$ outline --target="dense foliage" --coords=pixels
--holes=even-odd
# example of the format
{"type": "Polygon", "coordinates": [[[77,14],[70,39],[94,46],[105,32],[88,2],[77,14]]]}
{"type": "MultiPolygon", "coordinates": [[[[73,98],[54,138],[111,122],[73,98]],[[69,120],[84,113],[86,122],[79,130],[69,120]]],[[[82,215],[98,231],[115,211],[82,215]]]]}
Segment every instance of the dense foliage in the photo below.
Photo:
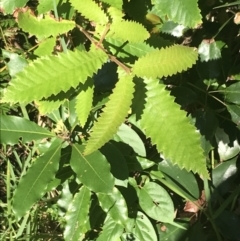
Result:
{"type": "Polygon", "coordinates": [[[2,0],[0,7],[1,52],[0,63],[1,89],[0,116],[1,170],[1,240],[40,240],[155,241],[159,240],[178,241],[240,240],[240,221],[238,160],[240,149],[240,62],[239,57],[240,45],[239,32],[240,15],[238,11],[239,1],[207,0],[42,0],[2,0]]]}

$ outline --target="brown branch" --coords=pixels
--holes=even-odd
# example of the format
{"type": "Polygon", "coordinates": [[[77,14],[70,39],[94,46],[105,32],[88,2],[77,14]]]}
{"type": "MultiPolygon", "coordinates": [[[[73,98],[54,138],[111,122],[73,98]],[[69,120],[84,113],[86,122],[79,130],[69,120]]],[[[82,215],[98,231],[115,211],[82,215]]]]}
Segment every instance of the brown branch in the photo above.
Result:
{"type": "Polygon", "coordinates": [[[84,28],[79,25],[76,25],[83,34],[98,48],[105,52],[108,56],[111,61],[116,63],[119,66],[124,69],[126,73],[130,74],[131,73],[131,69],[121,62],[114,56],[108,53],[107,50],[106,51],[102,45],[102,42],[104,38],[110,27],[110,25],[107,25],[107,27],[104,32],[102,37],[101,38],[99,42],[95,41],[84,28]]]}

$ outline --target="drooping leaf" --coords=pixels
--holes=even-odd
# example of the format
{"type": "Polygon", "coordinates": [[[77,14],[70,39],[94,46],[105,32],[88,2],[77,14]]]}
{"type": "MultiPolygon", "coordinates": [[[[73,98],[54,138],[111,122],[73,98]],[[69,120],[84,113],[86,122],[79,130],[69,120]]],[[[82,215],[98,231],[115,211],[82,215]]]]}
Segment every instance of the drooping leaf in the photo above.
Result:
{"type": "Polygon", "coordinates": [[[128,211],[126,202],[124,198],[117,188],[114,187],[114,188],[111,194],[103,194],[101,193],[97,194],[99,201],[100,205],[105,212],[108,213],[115,222],[122,225],[123,226],[125,225],[127,220],[128,220],[128,211]]]}
{"type": "Polygon", "coordinates": [[[101,231],[99,238],[98,236],[97,241],[117,241],[119,237],[120,237],[124,230],[123,226],[117,223],[109,216],[108,217],[105,222],[102,228],[102,233],[101,231]]]}
{"type": "Polygon", "coordinates": [[[82,126],[84,126],[86,122],[90,111],[92,107],[92,101],[94,92],[93,85],[93,80],[90,78],[88,78],[86,82],[84,84],[80,84],[80,92],[76,98],[76,112],[81,125],[82,126]]]}
{"type": "Polygon", "coordinates": [[[174,99],[169,92],[165,90],[165,85],[160,84],[158,80],[148,79],[144,78],[144,82],[146,83],[147,95],[145,107],[141,122],[141,127],[145,130],[146,136],[151,137],[152,143],[156,145],[159,152],[163,152],[163,155],[173,163],[178,164],[180,168],[184,168],[188,171],[192,170],[193,171],[201,174],[207,178],[208,174],[205,164],[205,158],[203,154],[203,151],[200,146],[200,137],[193,125],[190,124],[185,114],[174,101],[174,99]]]}
{"type": "Polygon", "coordinates": [[[85,147],[75,144],[71,146],[73,147],[70,163],[73,170],[77,175],[77,177],[80,181],[82,183],[86,186],[91,190],[95,192],[108,193],[112,193],[114,184],[114,179],[110,171],[110,166],[106,159],[104,155],[103,155],[98,151],[96,151],[91,154],[85,157],[82,152],[85,147]]]}
{"type": "Polygon", "coordinates": [[[9,71],[9,75],[10,74],[12,78],[13,77],[25,67],[28,63],[26,59],[19,55],[15,53],[10,52],[3,49],[2,50],[2,54],[3,58],[8,58],[9,60],[10,61],[6,63],[6,65],[9,71]]]}
{"type": "Polygon", "coordinates": [[[109,5],[119,9],[123,9],[122,8],[123,1],[121,0],[101,0],[101,1],[106,3],[109,4],[109,5]]]}
{"type": "Polygon", "coordinates": [[[152,182],[148,182],[140,189],[139,196],[139,204],[145,213],[152,218],[159,221],[163,222],[172,223],[174,218],[174,208],[173,203],[170,196],[167,192],[166,190],[156,183],[152,182]]]}
{"type": "Polygon", "coordinates": [[[0,5],[1,10],[2,8],[3,13],[7,14],[11,14],[13,13],[15,9],[20,8],[25,6],[25,4],[29,1],[27,0],[17,0],[19,1],[13,0],[1,0],[0,5]]]}
{"type": "Polygon", "coordinates": [[[80,83],[84,83],[88,77],[92,76],[101,66],[107,60],[107,55],[103,51],[87,52],[83,51],[69,52],[60,54],[57,56],[46,56],[38,59],[29,64],[24,70],[17,74],[15,78],[10,83],[10,85],[7,89],[3,98],[3,101],[8,102],[30,102],[34,100],[39,100],[44,97],[46,98],[52,95],[56,95],[61,91],[65,92],[72,87],[75,88],[80,83]]]}
{"type": "Polygon", "coordinates": [[[22,138],[23,142],[29,142],[29,141],[42,139],[44,138],[55,137],[55,134],[39,126],[35,123],[26,119],[20,117],[14,116],[8,116],[4,115],[0,117],[1,124],[0,127],[1,136],[0,134],[0,143],[5,144],[14,144],[18,143],[20,137],[22,138]]]}
{"type": "Polygon", "coordinates": [[[195,27],[202,22],[201,19],[200,9],[198,7],[197,0],[175,0],[171,1],[167,0],[154,0],[153,2],[155,3],[153,11],[154,13],[158,13],[160,17],[162,17],[166,16],[171,20],[174,22],[181,24],[185,26],[193,28],[195,27]]]}
{"type": "Polygon", "coordinates": [[[224,93],[225,93],[226,100],[227,100],[232,103],[234,103],[240,105],[240,97],[239,99],[240,93],[240,82],[236,82],[238,83],[235,83],[226,88],[224,93]]]}
{"type": "Polygon", "coordinates": [[[36,159],[25,175],[21,179],[14,194],[13,199],[13,209],[15,213],[18,218],[22,217],[31,207],[39,198],[43,196],[48,184],[54,177],[57,171],[60,157],[61,145],[61,139],[56,139],[52,144],[49,150],[43,155],[36,159]]]}
{"type": "Polygon", "coordinates": [[[86,18],[93,22],[101,24],[105,24],[108,22],[108,18],[107,16],[101,8],[95,1],[91,0],[70,0],[71,3],[74,8],[78,11],[86,18]]]}
{"type": "Polygon", "coordinates": [[[134,130],[127,125],[126,124],[122,124],[119,128],[117,132],[114,136],[114,140],[119,142],[121,141],[131,146],[136,153],[141,156],[146,156],[146,152],[145,147],[142,140],[141,139],[134,130]]]}
{"type": "Polygon", "coordinates": [[[58,21],[46,15],[44,19],[38,19],[29,11],[26,12],[20,12],[18,16],[18,23],[19,27],[23,29],[25,32],[29,32],[30,34],[35,35],[39,38],[48,37],[52,35],[53,36],[57,36],[58,34],[62,34],[67,32],[74,28],[75,26],[75,21],[65,20],[58,21]]]}
{"type": "Polygon", "coordinates": [[[114,133],[116,133],[117,129],[121,124],[126,116],[130,107],[132,98],[133,98],[134,86],[132,79],[133,79],[133,76],[129,74],[122,74],[113,91],[101,115],[98,119],[94,126],[89,140],[85,149],[84,154],[87,155],[98,149],[104,145],[108,141],[113,137],[114,133]]]}
{"type": "Polygon", "coordinates": [[[201,44],[199,45],[198,50],[198,51],[201,61],[206,61],[213,60],[221,58],[221,52],[220,48],[219,48],[214,40],[203,40],[201,44]]]}
{"type": "Polygon", "coordinates": [[[133,42],[142,42],[150,37],[150,35],[146,29],[140,23],[132,21],[126,21],[128,20],[123,21],[117,21],[111,24],[110,29],[109,35],[116,37],[114,38],[119,38],[126,41],[133,42]]]}
{"type": "Polygon", "coordinates": [[[193,48],[177,45],[164,49],[158,50],[153,51],[146,55],[140,58],[135,63],[133,67],[133,71],[137,76],[142,77],[153,78],[160,77],[158,78],[170,76],[186,70],[192,66],[197,60],[198,56],[197,52],[193,48]]]}
{"type": "Polygon", "coordinates": [[[68,208],[68,210],[65,217],[66,221],[66,224],[64,232],[64,240],[69,241],[76,241],[83,240],[85,232],[88,231],[86,225],[86,218],[88,215],[90,204],[90,200],[91,194],[90,190],[86,187],[82,186],[79,191],[79,192],[75,194],[74,198],[70,204],[68,208]]]}

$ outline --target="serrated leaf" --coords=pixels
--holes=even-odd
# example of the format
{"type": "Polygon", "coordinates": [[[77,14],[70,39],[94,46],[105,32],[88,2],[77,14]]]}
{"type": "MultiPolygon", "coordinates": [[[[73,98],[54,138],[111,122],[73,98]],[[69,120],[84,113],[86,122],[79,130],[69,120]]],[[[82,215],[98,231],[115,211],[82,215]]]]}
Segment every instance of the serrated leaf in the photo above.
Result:
{"type": "Polygon", "coordinates": [[[139,196],[139,204],[145,213],[152,218],[159,221],[163,222],[172,223],[174,218],[174,208],[173,203],[170,196],[167,192],[166,190],[156,183],[152,182],[148,182],[140,189],[139,196]]]}
{"type": "Polygon", "coordinates": [[[95,1],[91,0],[70,0],[71,3],[73,7],[83,15],[83,16],[91,21],[96,22],[94,23],[104,24],[108,23],[108,18],[107,16],[101,8],[95,1]]]}
{"type": "Polygon", "coordinates": [[[39,100],[44,97],[46,98],[52,95],[56,95],[61,91],[67,92],[71,87],[75,88],[80,83],[84,83],[88,77],[92,76],[101,66],[107,59],[107,55],[102,51],[89,52],[81,51],[72,52],[68,51],[67,53],[63,53],[56,56],[46,56],[38,59],[29,64],[24,70],[17,74],[15,78],[10,82],[10,86],[7,88],[2,101],[5,102],[30,102],[34,100],[39,100]]]}
{"type": "Polygon", "coordinates": [[[120,78],[115,87],[112,94],[110,95],[109,100],[106,104],[105,109],[104,107],[103,112],[96,123],[92,129],[92,132],[84,152],[85,156],[100,148],[113,137],[114,133],[116,133],[117,129],[121,124],[124,120],[127,114],[130,107],[132,98],[133,98],[134,86],[132,79],[133,79],[133,76],[129,74],[123,74],[120,78]]]}
{"type": "Polygon", "coordinates": [[[204,177],[208,177],[205,160],[203,153],[203,151],[200,146],[200,137],[193,125],[190,124],[184,111],[181,111],[179,106],[175,103],[173,98],[168,91],[166,91],[164,85],[160,84],[158,80],[148,79],[143,79],[147,86],[147,95],[145,107],[141,122],[141,126],[145,131],[146,135],[151,138],[153,144],[156,144],[158,151],[163,153],[166,159],[169,159],[172,163],[177,164],[180,168],[184,168],[189,171],[191,170],[196,173],[202,174],[204,177]]]}
{"type": "Polygon", "coordinates": [[[196,63],[198,57],[198,53],[193,48],[177,45],[164,49],[158,50],[153,51],[136,61],[133,67],[133,71],[137,76],[142,77],[153,78],[160,77],[158,78],[170,76],[186,70],[196,63]]]}
{"type": "Polygon", "coordinates": [[[110,29],[109,36],[114,36],[114,38],[120,38],[125,41],[134,42],[142,42],[150,37],[150,35],[149,33],[140,23],[132,21],[122,20],[124,21],[117,21],[111,24],[110,29]]]}
{"type": "Polygon", "coordinates": [[[119,237],[120,237],[124,230],[123,226],[117,223],[109,216],[108,217],[105,222],[102,228],[103,230],[100,235],[97,239],[97,241],[117,241],[119,237]]]}
{"type": "Polygon", "coordinates": [[[33,35],[35,35],[39,38],[47,37],[52,36],[57,36],[58,34],[62,34],[67,32],[74,28],[75,26],[75,22],[73,21],[65,20],[57,21],[47,15],[46,15],[44,19],[39,19],[32,15],[30,11],[26,11],[28,12],[20,12],[18,16],[18,23],[19,27],[23,29],[23,31],[28,32],[33,35]]]}
{"type": "Polygon", "coordinates": [[[88,78],[86,82],[84,84],[80,84],[80,93],[77,95],[76,100],[76,107],[75,105],[77,115],[79,120],[82,127],[84,126],[86,122],[90,111],[91,111],[92,105],[93,96],[94,92],[93,83],[93,79],[89,78],[88,78]]]}
{"type": "Polygon", "coordinates": [[[82,183],[86,186],[91,190],[95,192],[107,193],[111,193],[113,189],[114,183],[114,179],[110,171],[110,166],[104,155],[97,151],[87,156],[83,156],[82,152],[85,147],[75,144],[71,146],[73,147],[70,163],[73,170],[77,175],[77,177],[80,181],[82,183]]]}
{"type": "Polygon", "coordinates": [[[221,58],[221,52],[220,48],[219,48],[214,40],[203,40],[200,45],[199,44],[198,51],[199,55],[202,62],[205,61],[213,60],[221,58]]]}
{"type": "Polygon", "coordinates": [[[26,119],[20,117],[14,116],[8,116],[4,115],[0,117],[1,124],[0,127],[0,143],[3,144],[14,144],[18,143],[20,137],[21,137],[23,142],[27,142],[35,140],[39,140],[44,138],[55,137],[55,134],[50,132],[46,129],[43,128],[39,126],[35,123],[26,119]]]}
{"type": "Polygon", "coordinates": [[[39,44],[38,48],[34,51],[34,54],[40,57],[42,56],[49,55],[53,52],[55,44],[56,44],[56,39],[54,38],[48,38],[44,40],[39,44]]]}
{"type": "Polygon", "coordinates": [[[84,235],[87,230],[88,232],[86,225],[87,220],[86,217],[88,216],[90,205],[90,200],[91,194],[90,190],[86,187],[82,186],[78,193],[75,194],[74,198],[70,204],[66,215],[65,217],[66,221],[66,224],[64,234],[64,240],[69,241],[76,241],[83,240],[85,235],[84,235]]]}
{"type": "Polygon", "coordinates": [[[184,31],[186,28],[186,27],[180,24],[175,23],[171,21],[168,21],[164,23],[161,27],[161,32],[163,33],[170,34],[176,37],[181,37],[183,35],[184,31]]]}
{"type": "Polygon", "coordinates": [[[121,0],[101,0],[101,1],[106,3],[109,4],[109,5],[119,9],[123,9],[122,8],[123,1],[121,0]]]}
{"type": "Polygon", "coordinates": [[[52,144],[49,150],[37,159],[34,162],[25,175],[21,179],[14,194],[13,199],[13,209],[15,213],[18,218],[22,217],[31,207],[38,199],[44,195],[46,189],[48,184],[54,178],[56,171],[57,173],[59,163],[61,147],[61,139],[56,139],[52,144]]]}
{"type": "Polygon", "coordinates": [[[234,103],[240,105],[240,82],[236,82],[238,83],[235,83],[226,88],[224,93],[226,98],[229,102],[234,103]]]}
{"type": "Polygon", "coordinates": [[[145,55],[150,52],[154,51],[156,49],[152,47],[144,42],[134,43],[127,43],[123,40],[116,39],[114,38],[109,37],[106,39],[107,41],[106,45],[108,46],[112,54],[118,57],[124,58],[132,56],[141,57],[145,55]]]}
{"type": "Polygon", "coordinates": [[[108,213],[115,222],[122,225],[123,226],[125,225],[128,219],[128,211],[126,202],[124,198],[117,188],[114,187],[114,188],[111,194],[100,194],[102,193],[97,194],[99,201],[100,205],[105,212],[108,213]]]}
{"type": "Polygon", "coordinates": [[[198,3],[197,5],[198,0],[171,0],[173,1],[165,0],[156,0],[152,1],[155,3],[154,6],[153,11],[161,16],[166,16],[171,20],[182,25],[193,28],[195,27],[202,22],[201,19],[202,17],[200,13],[200,9],[198,7],[198,3]]]}

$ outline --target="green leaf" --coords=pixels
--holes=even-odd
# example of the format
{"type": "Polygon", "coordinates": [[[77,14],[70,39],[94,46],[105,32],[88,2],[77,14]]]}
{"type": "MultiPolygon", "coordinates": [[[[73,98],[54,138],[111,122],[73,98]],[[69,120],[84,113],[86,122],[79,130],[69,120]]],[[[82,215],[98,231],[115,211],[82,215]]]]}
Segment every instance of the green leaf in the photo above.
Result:
{"type": "Polygon", "coordinates": [[[89,155],[85,157],[82,153],[84,147],[79,145],[75,144],[71,146],[73,147],[70,163],[73,170],[77,175],[77,177],[81,183],[82,183],[86,186],[91,190],[95,192],[108,193],[112,193],[114,184],[114,179],[110,171],[110,166],[106,159],[104,155],[102,155],[98,150],[89,155]]]}
{"type": "Polygon", "coordinates": [[[87,120],[87,119],[92,107],[92,103],[94,91],[93,86],[93,80],[90,78],[88,78],[86,82],[84,84],[80,84],[80,92],[76,98],[76,113],[82,127],[84,126],[87,120]]]}
{"type": "Polygon", "coordinates": [[[140,23],[132,21],[122,20],[124,21],[119,21],[113,22],[110,28],[109,36],[114,36],[115,38],[119,38],[125,41],[134,42],[132,43],[138,42],[142,42],[150,37],[150,35],[148,31],[140,23]]]}
{"type": "MultiPolygon", "coordinates": [[[[41,41],[38,47],[34,52],[34,54],[40,57],[42,56],[49,55],[53,52],[55,44],[56,44],[56,38],[52,37],[51,38],[43,39],[45,40],[41,41]]],[[[52,3],[52,0],[51,1],[52,3]]]]}
{"type": "Polygon", "coordinates": [[[109,142],[108,142],[101,148],[101,152],[107,159],[110,164],[111,168],[111,172],[113,175],[115,179],[115,185],[127,187],[128,183],[128,175],[129,173],[127,164],[126,160],[123,155],[124,153],[119,150],[113,143],[109,142]]]}
{"type": "Polygon", "coordinates": [[[100,234],[100,235],[97,239],[97,241],[117,241],[119,237],[120,237],[124,230],[124,229],[121,225],[117,223],[109,216],[105,222],[102,228],[103,230],[100,234]]]}
{"type": "Polygon", "coordinates": [[[205,61],[213,60],[221,58],[221,51],[214,40],[203,40],[200,45],[199,44],[198,51],[199,55],[202,62],[205,61]]]}
{"type": "Polygon", "coordinates": [[[228,110],[231,115],[232,119],[232,121],[238,125],[240,125],[240,106],[236,105],[232,105],[228,104],[227,107],[228,110]]]}
{"type": "Polygon", "coordinates": [[[147,85],[147,95],[145,107],[141,122],[141,126],[145,131],[146,135],[151,138],[153,144],[156,144],[158,151],[163,153],[166,159],[170,159],[171,163],[178,164],[180,168],[184,168],[188,171],[192,170],[194,172],[201,174],[205,177],[208,177],[203,151],[200,146],[200,137],[193,125],[191,125],[186,117],[185,112],[180,110],[179,106],[175,103],[173,98],[168,91],[166,91],[164,85],[160,84],[158,80],[148,79],[144,79],[144,81],[147,85]]]}
{"type": "Polygon", "coordinates": [[[101,0],[101,1],[106,3],[113,7],[120,9],[122,9],[122,7],[123,1],[121,0],[101,0]]]}
{"type": "Polygon", "coordinates": [[[151,222],[145,214],[139,211],[137,212],[137,216],[135,220],[134,225],[132,230],[128,230],[126,231],[131,231],[131,233],[126,233],[123,235],[124,240],[128,241],[132,240],[137,241],[157,241],[158,239],[152,223],[151,222]]]}
{"type": "Polygon", "coordinates": [[[153,11],[153,12],[158,13],[160,17],[166,16],[171,20],[174,22],[181,24],[185,26],[193,28],[197,27],[198,24],[201,24],[201,17],[200,10],[198,7],[198,3],[197,5],[198,0],[171,0],[173,1],[165,0],[155,0],[152,2],[156,4],[155,5],[153,11]]]}
{"type": "Polygon", "coordinates": [[[31,207],[36,201],[44,195],[46,189],[49,182],[54,179],[55,175],[57,171],[60,157],[61,145],[61,139],[56,139],[52,144],[49,150],[37,159],[34,162],[25,175],[21,179],[14,194],[13,199],[13,209],[15,213],[18,218],[22,217],[31,207]]]}
{"type": "Polygon", "coordinates": [[[94,23],[104,24],[108,23],[108,18],[107,16],[101,8],[95,1],[91,0],[70,0],[71,3],[73,7],[83,15],[83,16],[91,21],[96,22],[94,23]]]}
{"type": "Polygon", "coordinates": [[[100,194],[102,193],[97,194],[99,201],[100,205],[105,212],[108,213],[115,222],[122,225],[124,227],[128,219],[128,211],[126,202],[124,198],[117,188],[114,187],[114,188],[111,194],[100,194]]]}
{"type": "Polygon", "coordinates": [[[28,0],[1,0],[0,7],[0,8],[4,14],[13,14],[14,10],[16,10],[18,8],[24,7],[25,5],[28,1],[28,0]]]}
{"type": "Polygon", "coordinates": [[[20,12],[18,16],[18,23],[19,27],[23,29],[23,31],[28,32],[33,35],[35,35],[39,38],[47,37],[52,36],[57,36],[58,34],[62,34],[67,32],[74,28],[75,26],[75,22],[73,21],[65,20],[57,21],[53,18],[52,18],[47,15],[45,15],[45,17],[41,19],[37,18],[33,15],[32,15],[30,11],[26,11],[28,12],[20,12]]]}
{"type": "Polygon", "coordinates": [[[240,97],[239,99],[240,93],[240,82],[236,82],[238,83],[235,83],[226,88],[224,93],[225,93],[226,100],[232,103],[234,103],[240,105],[240,97]]]}
{"type": "Polygon", "coordinates": [[[76,88],[79,83],[84,83],[88,77],[92,76],[101,66],[107,59],[107,55],[103,51],[87,52],[82,52],[78,51],[72,52],[68,51],[67,53],[63,53],[56,56],[46,56],[38,59],[29,64],[24,70],[17,74],[15,78],[10,83],[10,85],[7,89],[3,98],[3,102],[30,102],[34,100],[38,100],[57,94],[61,91],[65,92],[72,87],[76,88]]]}
{"type": "Polygon", "coordinates": [[[69,241],[76,241],[83,240],[85,235],[84,235],[87,230],[88,232],[86,225],[86,218],[88,215],[91,201],[90,200],[91,194],[90,190],[86,187],[82,186],[78,193],[76,193],[73,199],[68,208],[68,209],[67,213],[65,217],[66,221],[66,224],[64,232],[64,240],[69,241]]]}
{"type": "MultiPolygon", "coordinates": [[[[171,188],[170,186],[172,186],[175,188],[186,197],[190,200],[195,200],[199,199],[199,193],[200,195],[198,184],[195,177],[192,173],[185,170],[186,169],[181,169],[177,166],[172,165],[169,161],[164,160],[159,163],[158,167],[160,171],[164,174],[164,178],[167,183],[169,184],[168,187],[171,188]]],[[[172,191],[174,191],[173,188],[172,191]]]]}
{"type": "Polygon", "coordinates": [[[112,94],[110,95],[109,100],[106,104],[105,109],[104,107],[103,112],[96,123],[92,129],[92,133],[85,149],[84,154],[87,155],[98,149],[111,139],[116,132],[118,128],[124,120],[127,115],[128,111],[130,107],[132,98],[133,98],[134,86],[132,79],[133,79],[133,76],[129,74],[122,74],[120,78],[115,87],[112,94]]]}
{"type": "Polygon", "coordinates": [[[108,37],[106,38],[107,42],[106,45],[108,46],[113,55],[114,55],[121,58],[126,58],[131,56],[141,57],[145,55],[150,52],[154,51],[156,49],[144,42],[134,43],[129,42],[127,43],[123,40],[116,39],[114,38],[108,37]]]}
{"type": "Polygon", "coordinates": [[[163,33],[170,34],[176,37],[181,37],[183,35],[185,28],[186,30],[185,26],[181,25],[178,24],[171,21],[168,21],[164,23],[161,27],[161,32],[163,33]]]}
{"type": "MultiPolygon", "coordinates": [[[[40,1],[39,2],[37,7],[37,11],[39,15],[42,14],[43,14],[49,11],[54,9],[54,4],[53,0],[42,0],[40,1]]],[[[54,0],[56,4],[57,6],[60,0],[54,0]]]]}
{"type": "Polygon", "coordinates": [[[7,116],[3,115],[0,119],[1,123],[0,128],[1,135],[0,136],[0,143],[5,144],[14,144],[18,143],[20,137],[22,138],[23,142],[29,142],[29,141],[42,139],[44,138],[55,137],[55,134],[50,132],[46,129],[43,128],[39,126],[35,123],[26,119],[20,117],[14,116],[7,116]]]}
{"type": "Polygon", "coordinates": [[[26,59],[19,55],[15,53],[9,52],[3,49],[2,50],[2,54],[3,58],[9,58],[9,62],[6,63],[6,65],[9,71],[9,75],[10,74],[12,78],[13,77],[25,67],[28,63],[26,59]]]}
{"type": "Polygon", "coordinates": [[[145,155],[146,157],[146,152],[145,147],[142,140],[141,139],[133,129],[127,125],[123,123],[119,128],[113,139],[116,141],[123,142],[127,144],[132,147],[135,152],[139,155],[144,157],[145,155]]]}
{"type": "Polygon", "coordinates": [[[165,189],[153,182],[148,182],[140,189],[139,196],[139,204],[145,213],[152,218],[159,221],[163,222],[172,223],[174,218],[174,207],[171,198],[165,189]]]}
{"type": "Polygon", "coordinates": [[[143,57],[139,58],[135,63],[133,67],[133,71],[137,76],[141,77],[145,77],[149,78],[150,77],[154,78],[158,77],[160,78],[170,76],[186,70],[196,63],[198,56],[197,51],[193,48],[178,45],[174,45],[174,46],[166,48],[167,49],[156,50],[149,53],[143,57]]]}

